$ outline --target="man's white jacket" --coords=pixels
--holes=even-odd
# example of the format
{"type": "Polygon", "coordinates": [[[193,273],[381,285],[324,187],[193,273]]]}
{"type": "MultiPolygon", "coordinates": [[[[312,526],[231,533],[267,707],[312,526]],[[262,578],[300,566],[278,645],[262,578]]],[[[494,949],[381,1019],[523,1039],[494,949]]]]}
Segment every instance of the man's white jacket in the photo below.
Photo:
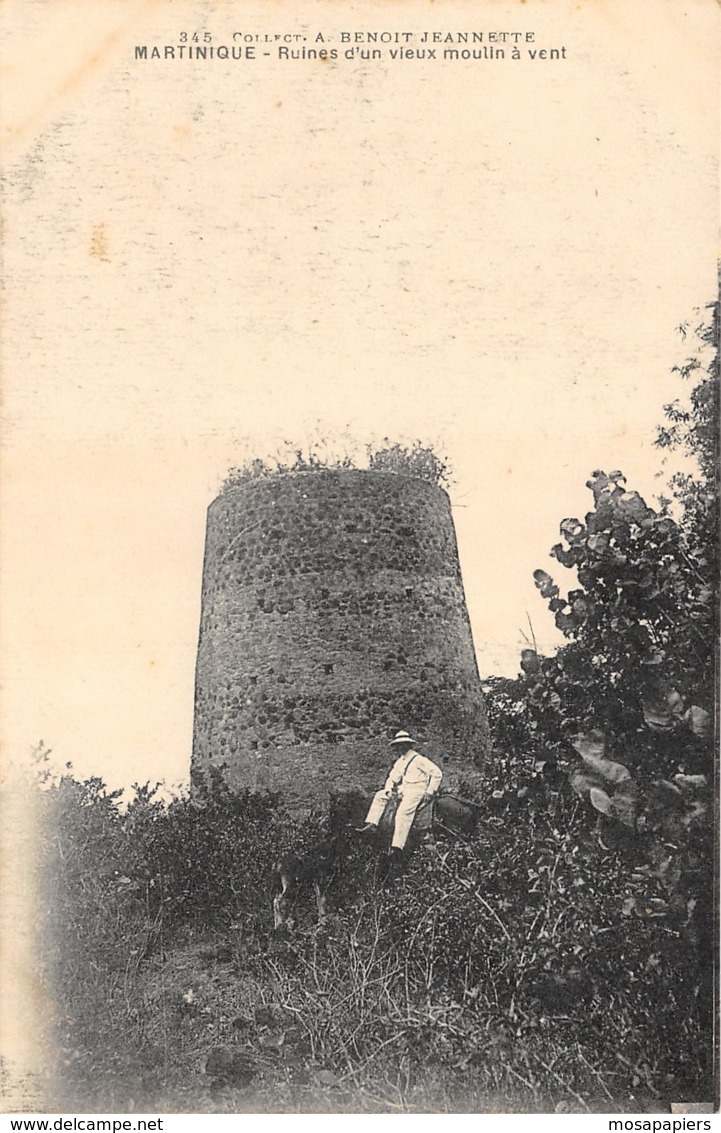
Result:
{"type": "Polygon", "coordinates": [[[438,789],[442,780],[442,770],[428,758],[411,749],[396,760],[385,783],[384,792],[390,794],[397,789],[401,794],[426,795],[434,795],[438,789]]]}

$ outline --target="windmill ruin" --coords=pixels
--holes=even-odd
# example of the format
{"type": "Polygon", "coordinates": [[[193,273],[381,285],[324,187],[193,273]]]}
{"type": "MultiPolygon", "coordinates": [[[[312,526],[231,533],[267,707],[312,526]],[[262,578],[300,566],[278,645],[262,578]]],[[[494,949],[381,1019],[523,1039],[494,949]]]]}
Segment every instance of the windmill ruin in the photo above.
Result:
{"type": "Polygon", "coordinates": [[[426,754],[443,765],[448,783],[473,779],[488,752],[488,727],[462,582],[450,502],[444,489],[424,480],[396,473],[345,468],[279,473],[247,481],[224,491],[208,510],[197,667],[192,775],[195,781],[211,767],[218,767],[232,787],[280,790],[288,801],[305,804],[324,801],[331,791],[378,786],[389,766],[388,740],[399,727],[408,728],[426,754]]]}

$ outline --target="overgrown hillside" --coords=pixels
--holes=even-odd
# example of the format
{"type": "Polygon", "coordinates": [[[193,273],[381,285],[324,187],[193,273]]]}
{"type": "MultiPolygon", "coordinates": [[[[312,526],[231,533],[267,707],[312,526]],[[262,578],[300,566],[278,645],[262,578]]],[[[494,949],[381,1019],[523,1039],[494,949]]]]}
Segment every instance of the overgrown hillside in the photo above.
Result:
{"type": "Polygon", "coordinates": [[[141,789],[124,814],[96,779],[81,784],[68,776],[46,790],[49,874],[46,953],[58,1011],[52,1106],[85,1110],[468,1111],[644,1111],[674,1100],[711,1096],[711,1048],[703,969],[690,953],[688,915],[659,910],[656,885],[633,878],[630,855],[602,849],[583,804],[565,782],[506,759],[489,787],[477,834],[470,839],[449,838],[415,850],[400,873],[388,874],[385,856],[340,830],[327,923],[318,927],[310,892],[299,897],[291,930],[274,934],[271,899],[273,859],[290,848],[313,853],[339,834],[326,819],[293,820],[272,797],[234,796],[218,783],[194,802],[182,798],[165,807],[141,789]],[[628,898],[644,893],[631,912],[628,898]]]}

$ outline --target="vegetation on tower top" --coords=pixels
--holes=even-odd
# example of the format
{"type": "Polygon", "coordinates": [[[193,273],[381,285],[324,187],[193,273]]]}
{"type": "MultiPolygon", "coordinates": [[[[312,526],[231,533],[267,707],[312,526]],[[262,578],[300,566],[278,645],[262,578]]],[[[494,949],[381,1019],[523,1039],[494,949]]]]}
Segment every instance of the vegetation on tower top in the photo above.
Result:
{"type": "Polygon", "coordinates": [[[277,453],[267,458],[249,457],[239,465],[230,468],[220,491],[224,493],[257,480],[285,474],[346,470],[365,470],[390,473],[417,479],[448,489],[453,483],[452,467],[447,456],[439,454],[433,446],[424,444],[417,440],[406,443],[383,438],[381,444],[347,445],[339,449],[325,439],[302,446],[289,442],[277,453]]]}

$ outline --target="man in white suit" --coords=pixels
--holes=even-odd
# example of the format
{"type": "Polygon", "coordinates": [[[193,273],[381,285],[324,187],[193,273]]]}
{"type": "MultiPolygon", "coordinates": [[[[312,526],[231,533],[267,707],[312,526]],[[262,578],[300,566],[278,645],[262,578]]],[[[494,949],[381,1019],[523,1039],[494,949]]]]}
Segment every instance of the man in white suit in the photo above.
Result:
{"type": "Polygon", "coordinates": [[[403,850],[416,813],[422,802],[428,801],[436,794],[442,779],[442,771],[437,765],[414,749],[415,742],[406,731],[399,731],[389,745],[398,752],[398,757],[389,774],[384,787],[375,794],[361,832],[365,833],[376,830],[385,810],[387,802],[395,795],[399,799],[395,818],[391,852],[403,850]]]}

